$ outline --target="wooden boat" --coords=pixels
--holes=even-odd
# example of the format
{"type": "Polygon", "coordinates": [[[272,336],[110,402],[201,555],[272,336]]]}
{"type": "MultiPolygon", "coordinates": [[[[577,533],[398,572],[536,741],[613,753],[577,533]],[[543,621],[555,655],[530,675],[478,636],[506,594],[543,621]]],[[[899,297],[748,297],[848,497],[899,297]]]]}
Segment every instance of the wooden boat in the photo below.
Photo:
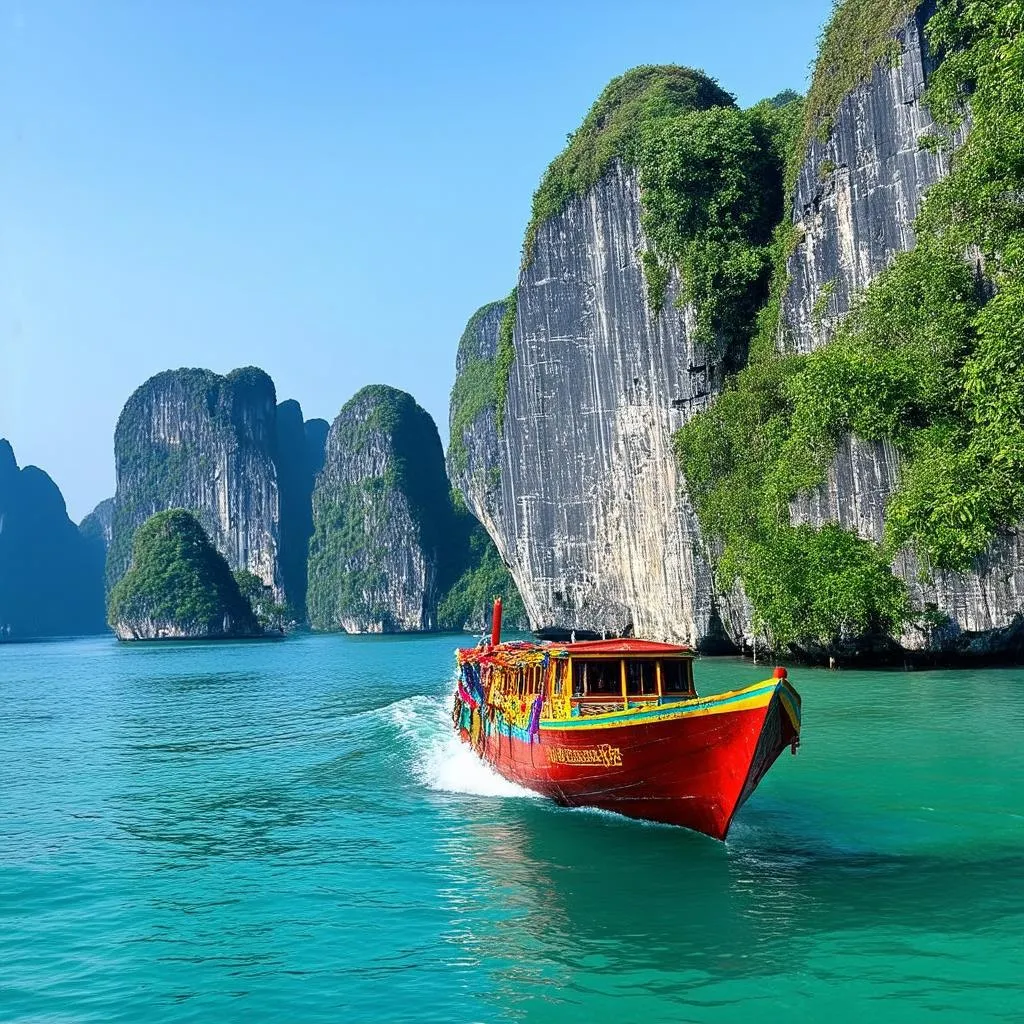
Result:
{"type": "Polygon", "coordinates": [[[740,690],[699,697],[693,685],[693,650],[683,646],[633,639],[598,640],[564,644],[500,641],[500,602],[496,602],[491,642],[457,651],[459,678],[452,718],[461,738],[504,777],[564,805],[596,807],[631,817],[683,826],[724,841],[736,813],[784,749],[798,749],[801,703],[783,668],[776,668],[772,678],[740,690]]]}

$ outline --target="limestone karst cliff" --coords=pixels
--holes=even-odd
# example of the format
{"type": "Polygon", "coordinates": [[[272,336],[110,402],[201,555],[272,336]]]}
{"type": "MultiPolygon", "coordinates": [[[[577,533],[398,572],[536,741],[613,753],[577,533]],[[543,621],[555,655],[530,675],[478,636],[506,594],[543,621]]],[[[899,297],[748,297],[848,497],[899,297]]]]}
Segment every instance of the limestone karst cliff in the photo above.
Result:
{"type": "MultiPolygon", "coordinates": [[[[667,266],[658,296],[650,285],[658,270],[644,220],[638,139],[627,133],[612,147],[606,135],[620,123],[652,130],[652,145],[663,145],[677,131],[704,130],[713,137],[719,122],[741,131],[731,99],[701,74],[678,68],[643,68],[611,83],[537,193],[543,195],[569,164],[582,163],[603,151],[607,159],[596,180],[578,195],[568,189],[547,218],[535,216],[517,289],[506,303],[488,306],[472,319],[462,343],[451,411],[452,435],[449,470],[473,512],[489,531],[515,579],[534,628],[553,633],[624,632],[699,642],[707,650],[722,645],[710,563],[673,456],[672,433],[715,396],[730,366],[742,364],[746,349],[726,322],[701,323],[676,269],[667,266]],[[502,349],[506,352],[507,378],[502,381],[502,349]],[[684,119],[702,114],[696,125],[684,119]]],[[[781,160],[767,140],[752,134],[741,140],[761,174],[740,171],[734,183],[744,209],[782,204],[781,160]]],[[[752,217],[742,240],[756,246],[768,243],[771,216],[752,217]]],[[[765,290],[766,273],[750,283],[754,292],[765,290]]]]}
{"type": "Polygon", "coordinates": [[[272,588],[276,600],[291,602],[301,618],[305,591],[306,546],[311,529],[309,503],[318,456],[309,440],[298,402],[277,403],[274,383],[263,371],[249,367],[222,376],[203,369],[180,369],[157,374],[134,392],[123,409],[114,435],[117,485],[107,569],[108,586],[112,586],[127,568],[133,533],[151,515],[174,507],[193,510],[213,543],[232,568],[250,570],[272,588]]]}
{"type": "Polygon", "coordinates": [[[681,100],[658,83],[693,74],[676,69],[639,69],[608,88],[538,189],[517,287],[505,303],[485,307],[466,328],[452,400],[449,471],[514,574],[534,627],[554,632],[610,630],[692,642],[705,649],[742,648],[754,642],[822,657],[831,652],[896,656],[915,648],[960,656],[1020,651],[1024,560],[1014,525],[1024,514],[1015,465],[1018,382],[1012,350],[1019,283],[1017,226],[1006,198],[1020,192],[1011,123],[1021,122],[1017,16],[1002,0],[962,21],[956,4],[850,0],[838,6],[823,37],[810,94],[800,120],[733,108],[706,88],[681,100]],[[793,192],[784,207],[781,165],[788,155],[793,192]]]}
{"type": "Polygon", "coordinates": [[[93,545],[68,518],[62,493],[47,474],[33,465],[19,468],[9,441],[0,438],[0,641],[105,632],[102,559],[97,557],[93,545]]]}
{"type": "Polygon", "coordinates": [[[314,531],[310,547],[307,603],[311,625],[316,629],[355,632],[392,632],[430,630],[436,627],[436,607],[443,589],[451,579],[454,554],[450,541],[451,505],[439,436],[431,418],[408,394],[386,386],[365,387],[342,408],[328,435],[324,467],[318,476],[313,496],[314,531]]]}
{"type": "Polygon", "coordinates": [[[509,606],[509,626],[523,625],[522,608],[491,542],[471,517],[453,503],[438,432],[432,419],[407,393],[377,384],[360,390],[343,408],[329,430],[324,467],[318,476],[313,497],[314,533],[310,544],[308,602],[309,619],[315,629],[354,632],[388,632],[479,629],[494,596],[503,596],[509,606]]]}

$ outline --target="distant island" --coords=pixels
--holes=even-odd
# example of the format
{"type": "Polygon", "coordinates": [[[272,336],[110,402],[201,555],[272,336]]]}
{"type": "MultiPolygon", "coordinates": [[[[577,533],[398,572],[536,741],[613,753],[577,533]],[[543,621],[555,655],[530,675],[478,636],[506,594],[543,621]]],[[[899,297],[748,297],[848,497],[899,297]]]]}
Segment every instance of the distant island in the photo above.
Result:
{"type": "Polygon", "coordinates": [[[119,640],[208,639],[262,638],[267,632],[222,555],[217,552],[196,517],[185,509],[172,509],[152,515],[135,533],[130,567],[112,590],[109,603],[110,624],[119,640]]]}

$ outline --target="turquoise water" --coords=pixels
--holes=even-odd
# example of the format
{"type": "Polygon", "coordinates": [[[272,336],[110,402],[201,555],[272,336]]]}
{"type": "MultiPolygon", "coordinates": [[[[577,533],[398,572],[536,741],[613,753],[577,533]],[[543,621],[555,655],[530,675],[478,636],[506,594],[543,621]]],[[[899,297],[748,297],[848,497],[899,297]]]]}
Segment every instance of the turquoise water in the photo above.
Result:
{"type": "MultiPolygon", "coordinates": [[[[805,738],[799,757],[783,756],[739,816],[727,845],[679,830],[555,807],[497,780],[450,736],[444,703],[457,638],[299,637],[280,644],[122,647],[103,639],[0,648],[0,1019],[26,1021],[576,1021],[923,1020],[1021,1020],[1024,1007],[1024,672],[790,673],[804,700],[805,738]]],[[[753,682],[768,673],[737,661],[706,660],[696,666],[705,693],[753,682]]]]}

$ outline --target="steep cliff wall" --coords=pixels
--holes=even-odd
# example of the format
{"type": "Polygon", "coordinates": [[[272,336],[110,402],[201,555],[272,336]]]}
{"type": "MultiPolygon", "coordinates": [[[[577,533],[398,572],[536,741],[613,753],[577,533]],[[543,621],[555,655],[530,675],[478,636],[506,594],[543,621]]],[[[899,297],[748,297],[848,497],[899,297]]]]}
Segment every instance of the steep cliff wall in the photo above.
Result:
{"type": "Polygon", "coordinates": [[[272,587],[278,600],[287,598],[280,557],[281,511],[275,455],[277,447],[276,398],[273,382],[262,370],[247,368],[222,376],[200,369],[184,369],[157,374],[133,393],[120,416],[115,433],[117,488],[112,538],[108,559],[108,586],[112,586],[127,569],[134,531],[154,513],[172,508],[193,510],[213,543],[233,568],[247,568],[272,587]]]}
{"type": "MultiPolygon", "coordinates": [[[[551,634],[630,633],[695,642],[710,650],[723,646],[709,558],[673,454],[672,434],[715,396],[730,366],[742,362],[746,349],[683,290],[672,256],[649,235],[648,224],[670,242],[690,231],[697,249],[707,240],[696,227],[705,211],[664,212],[646,220],[642,198],[643,146],[654,146],[656,166],[672,167],[662,156],[674,138],[689,131],[717,138],[714,119],[678,123],[673,118],[730,104],[730,98],[694,73],[679,68],[641,68],[611,84],[537,192],[541,199],[576,165],[590,167],[604,154],[597,176],[568,176],[582,191],[565,188],[558,206],[536,200],[518,287],[508,302],[483,308],[470,323],[460,348],[451,415],[450,473],[474,513],[487,528],[516,581],[534,628],[551,634]],[[623,119],[634,136],[621,143],[607,134],[623,119]],[[688,88],[679,98],[672,90],[678,82],[699,83],[696,94],[688,88]],[[487,381],[486,367],[498,381],[490,393],[472,380],[487,381]],[[645,130],[662,122],[669,126],[664,133],[645,130]]],[[[759,182],[740,169],[733,182],[733,203],[747,210],[747,199],[763,192],[781,208],[781,170],[759,182]]],[[[735,239],[721,238],[720,264],[735,239]]],[[[742,240],[756,245],[758,228],[752,228],[742,240]]],[[[755,295],[765,282],[759,275],[749,282],[755,295]]],[[[699,172],[715,177],[711,157],[699,172]]],[[[667,185],[650,175],[664,200],[667,185]]]]}
{"type": "Polygon", "coordinates": [[[787,263],[787,284],[783,293],[781,343],[786,351],[809,352],[827,341],[855,298],[901,252],[914,247],[914,222],[927,189],[948,174],[952,151],[962,143],[969,123],[965,121],[953,135],[952,146],[928,147],[921,143],[936,134],[939,128],[923,97],[932,65],[923,30],[936,5],[932,1],[919,5],[889,36],[894,44],[869,72],[867,79],[844,97],[829,120],[826,139],[812,134],[797,177],[791,220],[800,239],[787,263]]]}
{"type": "Polygon", "coordinates": [[[608,88],[538,189],[518,287],[507,301],[479,311],[462,342],[452,403],[449,471],[515,575],[534,626],[554,632],[608,630],[691,640],[705,647],[760,641],[817,655],[922,648],[962,654],[1021,649],[1021,544],[1015,526],[1024,512],[1024,463],[1015,471],[1023,406],[1014,353],[1024,309],[1013,198],[1024,189],[1018,173],[1021,108],[1019,9],[1001,0],[969,17],[948,0],[848,0],[838,5],[822,39],[801,137],[782,125],[780,138],[795,139],[791,217],[776,213],[773,287],[762,289],[763,225],[772,205],[771,164],[756,125],[714,98],[708,112],[681,115],[663,95],[650,104],[646,93],[667,69],[637,69],[608,88]],[[723,160],[742,140],[750,159],[723,160]],[[927,52],[929,31],[944,57],[941,65],[927,52]],[[755,323],[742,304],[764,301],[755,323]]]}
{"type": "Polygon", "coordinates": [[[324,466],[317,478],[313,496],[314,533],[310,544],[307,606],[311,625],[316,629],[359,633],[433,630],[437,625],[437,603],[456,572],[457,552],[452,550],[453,513],[440,440],[432,419],[408,394],[383,385],[363,388],[343,408],[329,430],[324,466]]]}
{"type": "Polygon", "coordinates": [[[323,420],[304,422],[300,405],[293,399],[278,404],[276,412],[276,441],[274,461],[278,482],[280,505],[280,546],[279,559],[284,590],[296,618],[301,621],[306,618],[305,604],[309,539],[313,531],[312,508],[312,492],[316,475],[322,467],[327,425],[323,420]]]}
{"type": "Polygon", "coordinates": [[[105,632],[102,561],[96,557],[92,544],[68,518],[62,494],[48,475],[32,465],[19,469],[10,442],[0,438],[0,640],[105,632]]]}
{"type": "MultiPolygon", "coordinates": [[[[708,636],[713,615],[711,578],[694,519],[681,488],[672,453],[671,433],[708,399],[717,383],[712,353],[691,338],[692,312],[673,305],[679,282],[674,276],[663,310],[655,316],[648,305],[640,253],[645,250],[637,174],[617,161],[586,196],[572,199],[565,210],[538,228],[534,258],[520,277],[513,341],[516,357],[510,375],[502,435],[497,434],[494,409],[481,410],[467,439],[467,469],[456,477],[469,505],[494,539],[518,586],[534,628],[555,632],[629,632],[682,639],[708,636]]],[[[478,325],[490,352],[494,314],[478,325]]]]}

